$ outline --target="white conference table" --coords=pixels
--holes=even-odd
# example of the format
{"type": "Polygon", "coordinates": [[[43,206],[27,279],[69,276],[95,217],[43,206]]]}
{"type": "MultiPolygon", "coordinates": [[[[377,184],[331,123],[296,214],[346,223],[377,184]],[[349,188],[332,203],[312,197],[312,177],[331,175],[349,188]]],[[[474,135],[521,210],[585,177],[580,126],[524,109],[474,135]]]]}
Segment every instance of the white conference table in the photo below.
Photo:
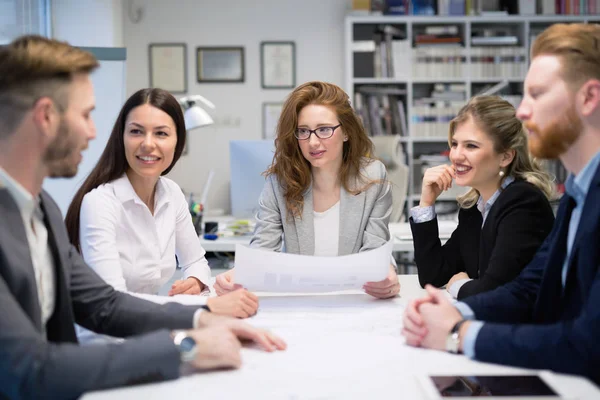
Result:
{"type": "MultiPolygon", "coordinates": [[[[243,236],[221,236],[215,240],[205,240],[201,234],[200,239],[202,247],[208,252],[235,252],[235,248],[237,244],[248,245],[250,240],[251,236],[247,235],[243,236]]],[[[409,223],[390,223],[389,227],[393,240],[393,251],[402,252],[409,252],[414,250],[413,246],[412,235],[409,223]]],[[[443,244],[449,238],[451,234],[456,228],[458,222],[452,221],[439,221],[439,230],[440,238],[443,244]]],[[[227,223],[235,221],[232,216],[223,216],[216,218],[212,218],[208,220],[219,222],[222,232],[227,223]]]]}
{"type": "MultiPolygon", "coordinates": [[[[535,371],[472,361],[464,356],[406,346],[400,334],[403,310],[409,300],[423,294],[415,275],[400,275],[401,296],[390,300],[378,300],[359,292],[302,295],[282,294],[260,294],[260,306],[258,314],[247,321],[253,324],[274,330],[288,342],[288,350],[269,354],[248,346],[242,349],[243,366],[239,369],[200,373],[165,382],[90,393],[84,396],[83,400],[160,399],[180,399],[191,398],[214,399],[356,399],[372,398],[427,399],[416,378],[433,374],[458,374],[467,376],[481,374],[527,374],[535,371]]],[[[600,390],[592,383],[584,378],[550,373],[548,383],[566,399],[600,399],[600,390]]]]}

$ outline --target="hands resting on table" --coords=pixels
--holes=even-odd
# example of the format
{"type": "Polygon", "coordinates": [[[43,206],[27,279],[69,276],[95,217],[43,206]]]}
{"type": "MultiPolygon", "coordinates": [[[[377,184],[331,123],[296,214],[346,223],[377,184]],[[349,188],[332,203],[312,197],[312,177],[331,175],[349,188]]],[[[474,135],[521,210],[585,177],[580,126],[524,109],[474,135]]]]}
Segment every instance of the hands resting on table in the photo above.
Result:
{"type": "Polygon", "coordinates": [[[256,328],[237,319],[217,315],[207,312],[202,312],[199,318],[199,328],[185,332],[195,340],[197,352],[190,364],[194,369],[205,370],[219,368],[239,368],[241,364],[240,352],[242,341],[251,341],[257,344],[264,350],[269,352],[286,349],[286,343],[279,337],[265,330],[256,328]]]}
{"type": "MultiPolygon", "coordinates": [[[[234,291],[224,296],[207,298],[207,305],[212,312],[220,315],[224,315],[239,318],[246,318],[256,314],[258,307],[258,297],[252,293],[244,290],[234,291]]],[[[170,296],[182,294],[187,295],[201,295],[208,287],[195,277],[190,277],[184,280],[178,280],[174,282],[168,294],[170,296]]]]}
{"type": "MultiPolygon", "coordinates": [[[[384,280],[377,282],[368,282],[363,286],[363,290],[368,294],[374,297],[383,299],[395,297],[400,292],[400,285],[397,274],[393,265],[390,265],[390,269],[388,275],[384,280]]],[[[234,282],[234,268],[217,276],[214,286],[216,293],[220,296],[228,295],[228,293],[235,293],[242,289],[242,286],[234,282]]],[[[249,293],[245,290],[242,291],[249,293]]]]}
{"type": "MultiPolygon", "coordinates": [[[[411,346],[442,350],[446,350],[446,340],[449,333],[457,322],[463,319],[462,315],[450,301],[445,293],[441,290],[437,289],[430,285],[426,285],[427,295],[422,298],[410,301],[404,313],[402,334],[406,339],[406,343],[411,346]]],[[[460,337],[464,337],[464,333],[468,328],[469,320],[460,327],[460,337]]],[[[462,340],[460,343],[460,351],[462,351],[462,340]]]]}

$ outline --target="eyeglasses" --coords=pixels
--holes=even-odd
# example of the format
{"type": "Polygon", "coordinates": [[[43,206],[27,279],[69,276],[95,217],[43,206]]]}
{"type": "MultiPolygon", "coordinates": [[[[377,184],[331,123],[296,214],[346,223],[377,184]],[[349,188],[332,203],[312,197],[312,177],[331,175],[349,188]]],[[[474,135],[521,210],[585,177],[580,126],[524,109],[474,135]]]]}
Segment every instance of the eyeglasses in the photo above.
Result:
{"type": "Polygon", "coordinates": [[[326,139],[331,137],[334,133],[335,129],[341,126],[341,123],[336,126],[330,127],[325,126],[317,128],[318,129],[313,130],[306,128],[298,128],[295,132],[295,137],[300,140],[308,140],[313,133],[320,139],[326,139]]]}

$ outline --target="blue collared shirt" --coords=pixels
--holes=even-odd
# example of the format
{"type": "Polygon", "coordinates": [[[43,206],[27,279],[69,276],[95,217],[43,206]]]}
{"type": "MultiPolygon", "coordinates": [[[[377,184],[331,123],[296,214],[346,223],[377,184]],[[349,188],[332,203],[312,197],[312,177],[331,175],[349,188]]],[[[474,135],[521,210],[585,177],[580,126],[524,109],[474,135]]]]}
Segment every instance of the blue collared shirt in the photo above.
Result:
{"type": "MultiPolygon", "coordinates": [[[[569,224],[569,229],[567,239],[567,253],[563,262],[562,275],[562,285],[565,286],[569,265],[570,257],[585,201],[593,178],[600,164],[600,152],[598,152],[586,165],[577,176],[570,175],[565,184],[566,193],[572,197],[576,201],[576,206],[573,210],[569,224]]],[[[463,340],[463,353],[470,358],[475,358],[475,345],[478,333],[484,324],[482,321],[473,321],[470,325],[463,340]]],[[[475,319],[475,315],[472,309],[465,303],[459,302],[455,305],[464,318],[471,320],[475,319]]]]}

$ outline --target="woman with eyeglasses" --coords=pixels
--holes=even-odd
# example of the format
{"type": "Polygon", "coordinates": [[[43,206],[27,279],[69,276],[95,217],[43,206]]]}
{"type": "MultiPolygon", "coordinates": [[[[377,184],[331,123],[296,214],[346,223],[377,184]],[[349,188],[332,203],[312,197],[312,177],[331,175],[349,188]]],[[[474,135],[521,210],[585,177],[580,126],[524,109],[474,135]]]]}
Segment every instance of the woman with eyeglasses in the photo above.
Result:
{"type": "MultiPolygon", "coordinates": [[[[352,254],[380,247],[390,240],[388,225],[392,207],[391,185],[382,163],[371,158],[373,146],[351,105],[347,94],[336,85],[316,81],[306,83],[296,88],[286,100],[278,124],[273,163],[266,172],[267,180],[259,201],[259,209],[251,247],[280,251],[284,242],[286,252],[305,255],[332,256],[352,254]]],[[[400,287],[394,266],[390,265],[388,276],[383,281],[367,283],[364,287],[365,292],[377,298],[389,298],[398,295],[400,287]]],[[[239,287],[234,280],[234,269],[218,276],[214,287],[219,296],[239,287]]]]}

